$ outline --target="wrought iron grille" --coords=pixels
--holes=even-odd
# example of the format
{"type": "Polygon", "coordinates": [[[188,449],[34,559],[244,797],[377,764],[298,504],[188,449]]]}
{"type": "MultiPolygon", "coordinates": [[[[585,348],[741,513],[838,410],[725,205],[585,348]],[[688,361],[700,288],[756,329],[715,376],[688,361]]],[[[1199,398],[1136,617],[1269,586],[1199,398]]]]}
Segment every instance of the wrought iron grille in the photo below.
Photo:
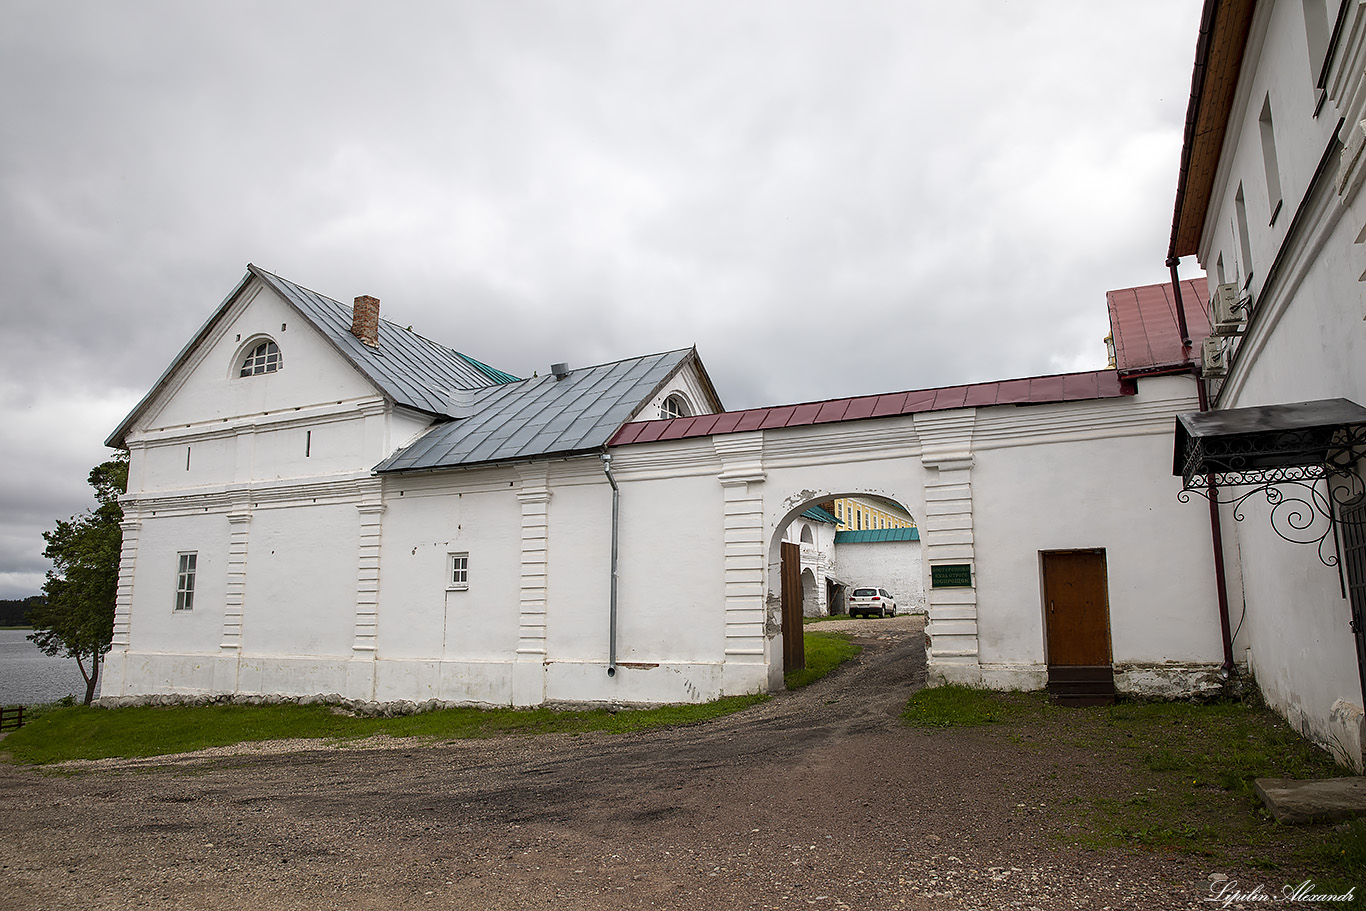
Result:
{"type": "Polygon", "coordinates": [[[1182,473],[1184,486],[1177,499],[1188,503],[1192,493],[1219,504],[1232,506],[1235,521],[1244,521],[1247,502],[1261,495],[1270,506],[1270,523],[1274,532],[1286,542],[1316,546],[1322,564],[1331,567],[1340,566],[1337,529],[1343,524],[1361,525],[1366,522],[1366,510],[1353,508],[1366,503],[1366,487],[1356,467],[1366,454],[1366,424],[1346,424],[1190,438],[1187,442],[1182,473]]]}

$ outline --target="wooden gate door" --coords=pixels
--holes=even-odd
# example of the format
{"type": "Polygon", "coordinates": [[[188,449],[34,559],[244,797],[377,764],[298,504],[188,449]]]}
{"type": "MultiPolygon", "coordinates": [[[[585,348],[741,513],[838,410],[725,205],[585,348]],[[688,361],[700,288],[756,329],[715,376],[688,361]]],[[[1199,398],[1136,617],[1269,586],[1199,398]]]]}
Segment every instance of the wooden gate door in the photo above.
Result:
{"type": "Polygon", "coordinates": [[[781,566],[780,570],[784,673],[805,669],[803,630],[802,593],[800,554],[800,544],[781,542],[781,566]]]}
{"type": "Polygon", "coordinates": [[[1110,636],[1105,551],[1051,551],[1042,553],[1045,633],[1048,669],[1048,688],[1055,702],[1074,705],[1107,703],[1115,701],[1110,636]]]}

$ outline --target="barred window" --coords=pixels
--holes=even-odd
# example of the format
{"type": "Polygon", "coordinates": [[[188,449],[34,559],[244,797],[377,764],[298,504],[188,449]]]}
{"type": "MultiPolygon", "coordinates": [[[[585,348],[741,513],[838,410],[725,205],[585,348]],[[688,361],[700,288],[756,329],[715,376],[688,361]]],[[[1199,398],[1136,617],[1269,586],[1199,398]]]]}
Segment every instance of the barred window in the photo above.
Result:
{"type": "Polygon", "coordinates": [[[245,377],[278,371],[282,366],[282,357],[279,349],[275,342],[268,340],[259,344],[247,355],[242,364],[239,376],[245,377]]]}

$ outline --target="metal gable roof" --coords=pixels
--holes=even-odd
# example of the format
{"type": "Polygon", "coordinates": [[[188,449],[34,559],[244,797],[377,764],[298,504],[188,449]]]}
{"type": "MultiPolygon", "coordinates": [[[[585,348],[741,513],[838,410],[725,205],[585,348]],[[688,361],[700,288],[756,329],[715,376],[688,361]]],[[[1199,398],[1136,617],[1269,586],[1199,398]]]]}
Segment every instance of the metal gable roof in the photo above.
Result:
{"type": "Polygon", "coordinates": [[[467,395],[456,419],[436,426],[379,464],[375,470],[382,473],[448,468],[599,450],[694,354],[693,348],[673,351],[574,370],[562,379],[549,375],[481,389],[467,395]]]}
{"type": "Polygon", "coordinates": [[[646,420],[627,424],[609,440],[611,446],[709,436],[748,431],[823,424],[952,409],[1006,405],[1028,405],[1104,399],[1136,394],[1136,386],[1113,370],[1098,371],[1018,379],[943,388],[838,399],[794,405],[768,407],[664,420],[646,420]]]}
{"type": "Polygon", "coordinates": [[[1206,277],[1181,281],[1182,301],[1192,345],[1190,349],[1183,348],[1176,315],[1176,304],[1171,283],[1163,283],[1109,291],[1106,295],[1115,352],[1116,368],[1122,376],[1179,369],[1199,360],[1202,340],[1211,333],[1209,315],[1206,309],[1208,290],[1206,277]]]}
{"type": "Polygon", "coordinates": [[[377,349],[366,345],[351,332],[353,308],[249,264],[248,269],[304,315],[355,366],[396,403],[432,414],[454,416],[452,405],[456,392],[516,381],[515,377],[492,368],[385,320],[379,320],[377,349]]]}

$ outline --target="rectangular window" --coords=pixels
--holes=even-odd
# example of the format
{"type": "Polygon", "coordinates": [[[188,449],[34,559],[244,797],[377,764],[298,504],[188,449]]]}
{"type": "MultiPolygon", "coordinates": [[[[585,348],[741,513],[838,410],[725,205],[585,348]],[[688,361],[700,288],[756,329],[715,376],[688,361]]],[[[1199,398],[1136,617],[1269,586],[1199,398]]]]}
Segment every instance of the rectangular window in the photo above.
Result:
{"type": "Polygon", "coordinates": [[[1243,188],[1240,183],[1235,196],[1235,214],[1237,225],[1237,231],[1242,257],[1242,283],[1244,288],[1249,287],[1253,273],[1252,255],[1245,199],[1243,188]]]}
{"type": "Polygon", "coordinates": [[[1328,12],[1326,0],[1302,0],[1310,69],[1310,77],[1314,87],[1318,87],[1327,52],[1329,37],[1328,12]]]}
{"type": "Polygon", "coordinates": [[[197,558],[197,553],[193,552],[178,553],[178,574],[175,607],[177,611],[185,611],[192,610],[194,593],[197,558]]]}
{"type": "Polygon", "coordinates": [[[1269,99],[1267,94],[1259,119],[1259,123],[1270,211],[1269,224],[1274,225],[1282,206],[1283,202],[1272,116],[1269,99]]]}
{"type": "Polygon", "coordinates": [[[448,555],[448,572],[447,576],[448,590],[464,590],[468,588],[468,566],[469,558],[468,553],[453,553],[448,555]]]}

